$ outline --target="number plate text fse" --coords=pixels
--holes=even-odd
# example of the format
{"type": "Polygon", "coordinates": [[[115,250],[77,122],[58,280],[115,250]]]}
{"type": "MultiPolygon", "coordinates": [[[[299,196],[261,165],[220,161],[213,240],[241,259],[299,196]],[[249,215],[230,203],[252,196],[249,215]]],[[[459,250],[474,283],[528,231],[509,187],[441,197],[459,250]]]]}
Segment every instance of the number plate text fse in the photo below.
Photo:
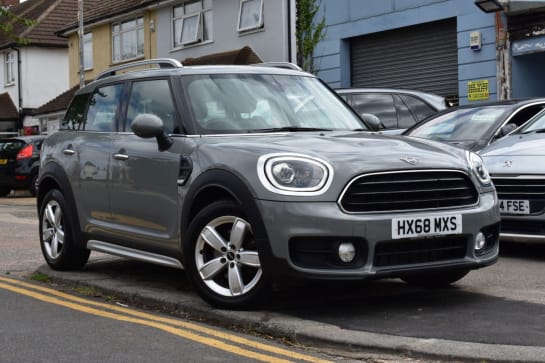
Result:
{"type": "Polygon", "coordinates": [[[462,233],[462,216],[458,214],[456,215],[437,216],[410,218],[396,218],[392,219],[392,239],[397,239],[411,237],[436,235],[455,234],[462,233]]]}

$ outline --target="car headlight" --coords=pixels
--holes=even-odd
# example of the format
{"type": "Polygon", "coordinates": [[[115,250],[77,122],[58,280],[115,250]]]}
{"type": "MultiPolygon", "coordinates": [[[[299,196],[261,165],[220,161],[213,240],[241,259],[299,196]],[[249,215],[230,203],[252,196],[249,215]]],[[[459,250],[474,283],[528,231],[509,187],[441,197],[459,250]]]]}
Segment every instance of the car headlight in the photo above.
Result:
{"type": "Polygon", "coordinates": [[[491,179],[487,169],[484,163],[482,158],[477,154],[473,152],[466,151],[466,157],[470,167],[479,180],[483,185],[487,185],[491,184],[491,179]]]}
{"type": "Polygon", "coordinates": [[[268,154],[259,158],[257,167],[260,180],[265,187],[269,190],[276,193],[290,195],[318,195],[324,193],[331,183],[333,175],[333,168],[325,161],[305,155],[297,154],[268,154]]]}

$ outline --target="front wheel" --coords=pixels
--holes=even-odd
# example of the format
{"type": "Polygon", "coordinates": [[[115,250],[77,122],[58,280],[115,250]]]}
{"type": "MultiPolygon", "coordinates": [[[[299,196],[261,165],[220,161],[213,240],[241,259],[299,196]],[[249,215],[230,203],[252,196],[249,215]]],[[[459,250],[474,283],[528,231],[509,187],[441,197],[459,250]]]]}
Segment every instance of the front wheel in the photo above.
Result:
{"type": "Polygon", "coordinates": [[[412,285],[430,288],[436,288],[445,287],[461,279],[469,273],[469,270],[451,270],[445,271],[432,272],[413,274],[406,275],[401,277],[402,280],[412,285]]]}
{"type": "Polygon", "coordinates": [[[88,249],[78,246],[75,239],[75,227],[72,219],[74,214],[70,212],[63,195],[59,190],[53,189],[46,194],[40,207],[39,214],[39,226],[41,247],[44,258],[50,267],[56,270],[70,270],[82,268],[88,260],[90,253],[88,249]]]}
{"type": "Polygon", "coordinates": [[[241,207],[231,201],[220,201],[207,206],[197,214],[190,224],[184,246],[184,264],[187,274],[200,296],[212,305],[217,307],[233,309],[251,308],[260,302],[269,289],[263,275],[259,256],[251,225],[241,207]]]}

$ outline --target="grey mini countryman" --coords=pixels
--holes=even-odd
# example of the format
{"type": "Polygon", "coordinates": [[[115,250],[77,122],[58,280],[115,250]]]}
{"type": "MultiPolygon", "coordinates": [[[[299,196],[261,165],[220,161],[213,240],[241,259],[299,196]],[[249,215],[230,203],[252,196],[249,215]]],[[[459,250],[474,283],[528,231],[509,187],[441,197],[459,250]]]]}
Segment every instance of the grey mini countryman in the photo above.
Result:
{"type": "Polygon", "coordinates": [[[270,290],[270,284],[299,278],[340,280],[397,277],[409,283],[431,287],[445,286],[458,280],[473,270],[497,261],[500,214],[495,190],[479,155],[432,141],[374,134],[348,106],[317,78],[300,70],[274,66],[216,66],[184,67],[175,60],[157,59],[112,68],[76,93],[62,123],[61,130],[49,136],[42,149],[38,192],[39,232],[43,254],[52,269],[65,270],[82,268],[93,250],[183,269],[202,298],[216,307],[238,309],[256,306],[270,290]],[[157,63],[160,67],[121,72],[123,68],[157,63]]]}

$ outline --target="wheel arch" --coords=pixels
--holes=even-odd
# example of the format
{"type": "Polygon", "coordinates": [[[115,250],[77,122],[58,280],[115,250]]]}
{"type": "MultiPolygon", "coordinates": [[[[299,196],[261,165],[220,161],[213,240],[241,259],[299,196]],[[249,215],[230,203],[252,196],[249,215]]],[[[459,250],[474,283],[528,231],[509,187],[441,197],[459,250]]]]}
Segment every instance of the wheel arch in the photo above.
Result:
{"type": "Polygon", "coordinates": [[[37,201],[36,205],[38,214],[39,215],[42,203],[44,198],[48,192],[54,189],[58,189],[63,195],[66,202],[72,213],[73,224],[76,229],[74,233],[76,241],[81,241],[82,247],[85,247],[85,243],[81,236],[81,230],[79,220],[79,216],[76,207],[74,195],[67,175],[62,167],[55,163],[51,162],[41,167],[39,176],[37,193],[36,195],[37,201]]]}
{"type": "Polygon", "coordinates": [[[262,265],[267,265],[268,257],[272,255],[272,251],[270,247],[267,232],[259,209],[255,200],[255,194],[252,189],[242,178],[230,171],[218,169],[203,172],[192,184],[184,199],[191,202],[183,203],[180,228],[180,242],[183,246],[183,240],[187,234],[189,225],[198,212],[211,203],[220,200],[230,200],[241,206],[243,206],[252,228],[260,256],[262,265]]]}

